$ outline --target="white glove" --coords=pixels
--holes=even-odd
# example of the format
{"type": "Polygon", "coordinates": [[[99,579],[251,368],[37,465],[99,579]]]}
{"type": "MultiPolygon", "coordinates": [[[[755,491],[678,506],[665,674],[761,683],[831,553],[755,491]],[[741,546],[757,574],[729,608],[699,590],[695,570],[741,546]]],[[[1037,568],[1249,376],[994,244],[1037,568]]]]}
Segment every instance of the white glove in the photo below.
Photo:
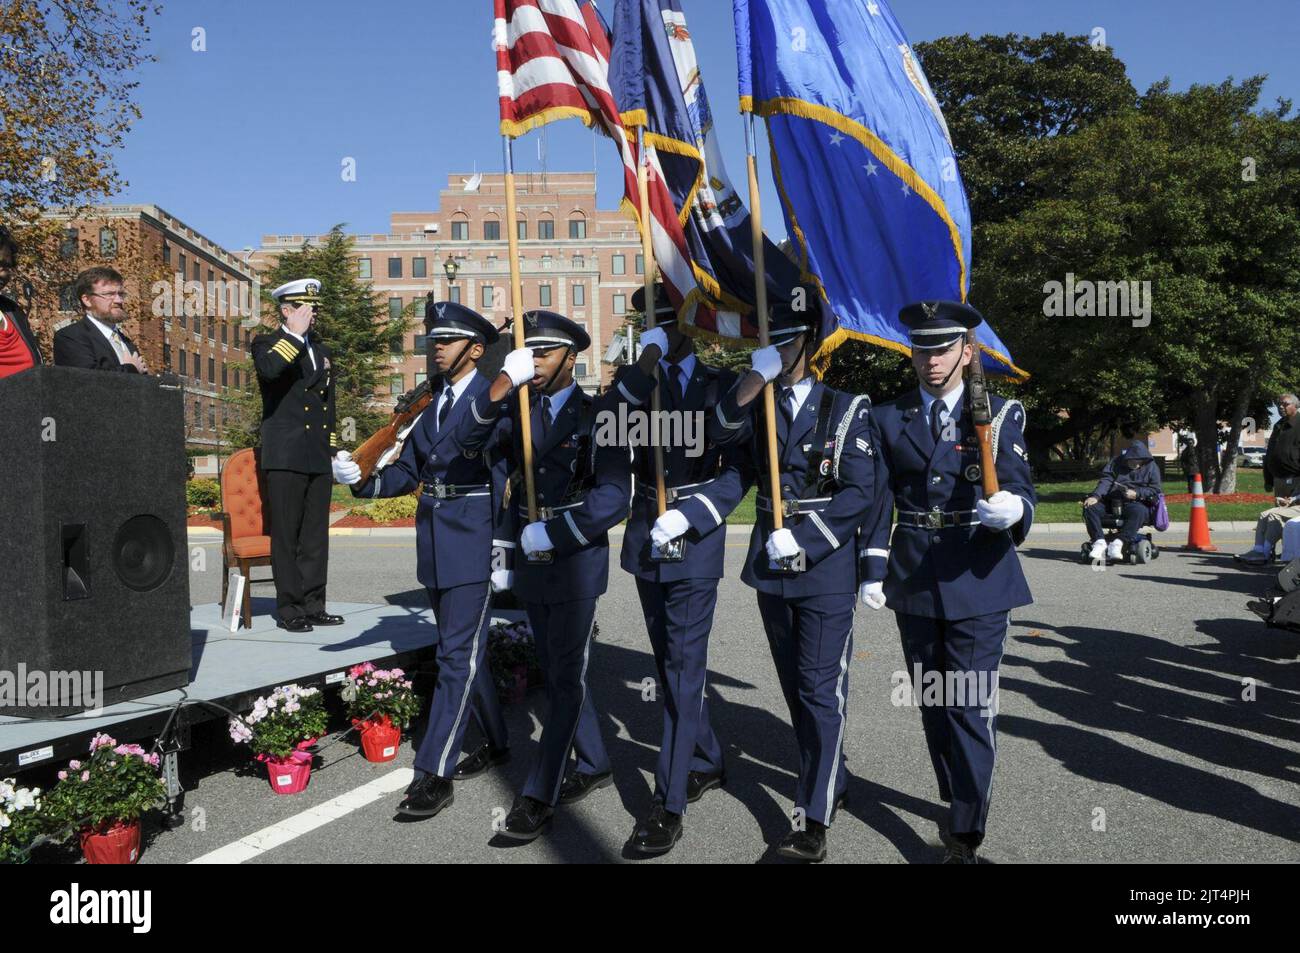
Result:
{"type": "Polygon", "coordinates": [[[339,451],[331,461],[334,481],[345,485],[352,485],[360,482],[361,474],[359,466],[353,462],[350,453],[346,451],[339,451]]]}
{"type": "Polygon", "coordinates": [[[553,544],[546,529],[544,522],[538,521],[527,525],[521,535],[521,546],[527,554],[549,551],[554,548],[553,544]]]}
{"type": "Polygon", "coordinates": [[[766,542],[766,549],[769,556],[774,562],[797,555],[800,549],[791,531],[785,528],[773,531],[766,542]]]}
{"type": "Polygon", "coordinates": [[[751,356],[751,368],[762,376],[765,382],[770,382],[780,375],[783,367],[783,361],[776,346],[769,346],[755,350],[751,356]]]}
{"type": "Polygon", "coordinates": [[[496,570],[491,573],[490,578],[491,589],[493,593],[497,593],[511,589],[513,585],[514,573],[510,570],[496,570]]]}
{"type": "Polygon", "coordinates": [[[685,534],[690,528],[689,520],[678,510],[670,509],[657,518],[651,530],[651,541],[655,547],[662,548],[673,540],[685,534]]]}
{"type": "Polygon", "coordinates": [[[1024,511],[1023,500],[1017,495],[1004,491],[999,491],[986,500],[981,499],[977,502],[976,507],[981,524],[995,531],[1006,530],[1021,520],[1024,511]]]}
{"type": "Polygon", "coordinates": [[[886,599],[883,593],[883,582],[862,582],[859,591],[860,598],[863,604],[874,610],[878,610],[885,607],[886,599]]]}
{"type": "Polygon", "coordinates": [[[532,379],[535,375],[532,349],[526,347],[513,350],[506,356],[501,370],[508,376],[515,387],[519,387],[532,379]]]}
{"type": "Polygon", "coordinates": [[[669,352],[667,335],[663,328],[656,327],[645,331],[641,335],[641,344],[643,349],[652,346],[658,347],[661,357],[669,352]]]}

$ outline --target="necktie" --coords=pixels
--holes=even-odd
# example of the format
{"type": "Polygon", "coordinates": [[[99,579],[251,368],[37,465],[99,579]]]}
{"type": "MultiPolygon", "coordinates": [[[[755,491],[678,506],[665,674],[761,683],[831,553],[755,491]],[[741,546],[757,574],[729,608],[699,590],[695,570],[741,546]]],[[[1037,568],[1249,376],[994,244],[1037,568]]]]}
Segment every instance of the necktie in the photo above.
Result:
{"type": "Polygon", "coordinates": [[[454,401],[454,394],[450,385],[445,385],[440,398],[441,402],[441,406],[438,413],[438,427],[440,431],[448,416],[454,401]]]}
{"type": "Polygon", "coordinates": [[[111,327],[110,341],[117,356],[120,363],[125,363],[130,353],[116,327],[111,327]]]}
{"type": "Polygon", "coordinates": [[[780,410],[788,426],[792,426],[794,413],[794,392],[792,387],[782,387],[780,397],[780,410]]]}
{"type": "Polygon", "coordinates": [[[551,405],[549,395],[543,395],[541,399],[541,417],[542,433],[544,437],[548,435],[552,425],[551,414],[551,405]]]}
{"type": "Polygon", "coordinates": [[[679,365],[671,365],[671,371],[677,395],[684,397],[686,384],[684,372],[679,365]]]}
{"type": "Polygon", "coordinates": [[[931,406],[930,422],[933,436],[936,442],[940,441],[944,425],[942,412],[945,408],[945,403],[941,400],[935,400],[931,406]]]}

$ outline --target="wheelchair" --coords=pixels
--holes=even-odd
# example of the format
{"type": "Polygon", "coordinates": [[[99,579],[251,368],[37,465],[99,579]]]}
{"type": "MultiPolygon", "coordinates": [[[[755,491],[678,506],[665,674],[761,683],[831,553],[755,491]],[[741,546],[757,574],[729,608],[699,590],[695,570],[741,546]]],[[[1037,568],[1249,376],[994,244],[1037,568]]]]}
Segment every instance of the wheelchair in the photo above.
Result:
{"type": "MultiPolygon", "coordinates": [[[[1160,547],[1155,541],[1153,533],[1148,532],[1140,535],[1136,542],[1123,541],[1122,561],[1132,564],[1146,564],[1158,558],[1160,554],[1160,547]]],[[[1106,510],[1101,518],[1101,525],[1105,532],[1103,538],[1108,547],[1116,539],[1124,524],[1123,513],[1124,498],[1117,496],[1105,499],[1106,510]]],[[[1081,560],[1086,564],[1092,564],[1091,554],[1092,542],[1088,541],[1080,545],[1081,560]]],[[[1153,526],[1154,517],[1149,506],[1144,526],[1153,526]]]]}

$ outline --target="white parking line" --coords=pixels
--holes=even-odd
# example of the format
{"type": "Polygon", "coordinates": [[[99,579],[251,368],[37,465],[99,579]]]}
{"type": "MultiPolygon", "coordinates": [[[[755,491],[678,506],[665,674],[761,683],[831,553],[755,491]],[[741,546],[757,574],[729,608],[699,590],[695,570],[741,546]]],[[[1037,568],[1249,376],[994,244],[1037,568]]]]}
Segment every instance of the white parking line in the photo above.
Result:
{"type": "Polygon", "coordinates": [[[357,788],[192,860],[190,864],[239,864],[255,858],[262,854],[370,804],[409,785],[413,777],[413,768],[401,768],[384,775],[357,788]]]}

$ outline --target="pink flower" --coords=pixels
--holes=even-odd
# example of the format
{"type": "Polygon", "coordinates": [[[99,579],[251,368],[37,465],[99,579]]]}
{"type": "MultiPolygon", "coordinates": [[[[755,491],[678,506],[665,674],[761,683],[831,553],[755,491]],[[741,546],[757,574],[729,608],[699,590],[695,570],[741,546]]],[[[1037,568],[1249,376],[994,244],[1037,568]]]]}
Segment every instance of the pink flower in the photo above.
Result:
{"type": "Polygon", "coordinates": [[[59,780],[66,780],[68,776],[68,772],[65,770],[60,770],[57,775],[59,780]]]}
{"type": "Polygon", "coordinates": [[[152,767],[158,767],[160,763],[160,756],[156,753],[153,753],[146,755],[144,760],[152,767]]]}
{"type": "Polygon", "coordinates": [[[73,759],[69,763],[69,769],[74,770],[80,770],[82,766],[81,761],[73,759]]]}
{"type": "Polygon", "coordinates": [[[81,782],[86,782],[89,780],[90,774],[88,770],[86,770],[81,773],[80,778],[81,782]]]}

